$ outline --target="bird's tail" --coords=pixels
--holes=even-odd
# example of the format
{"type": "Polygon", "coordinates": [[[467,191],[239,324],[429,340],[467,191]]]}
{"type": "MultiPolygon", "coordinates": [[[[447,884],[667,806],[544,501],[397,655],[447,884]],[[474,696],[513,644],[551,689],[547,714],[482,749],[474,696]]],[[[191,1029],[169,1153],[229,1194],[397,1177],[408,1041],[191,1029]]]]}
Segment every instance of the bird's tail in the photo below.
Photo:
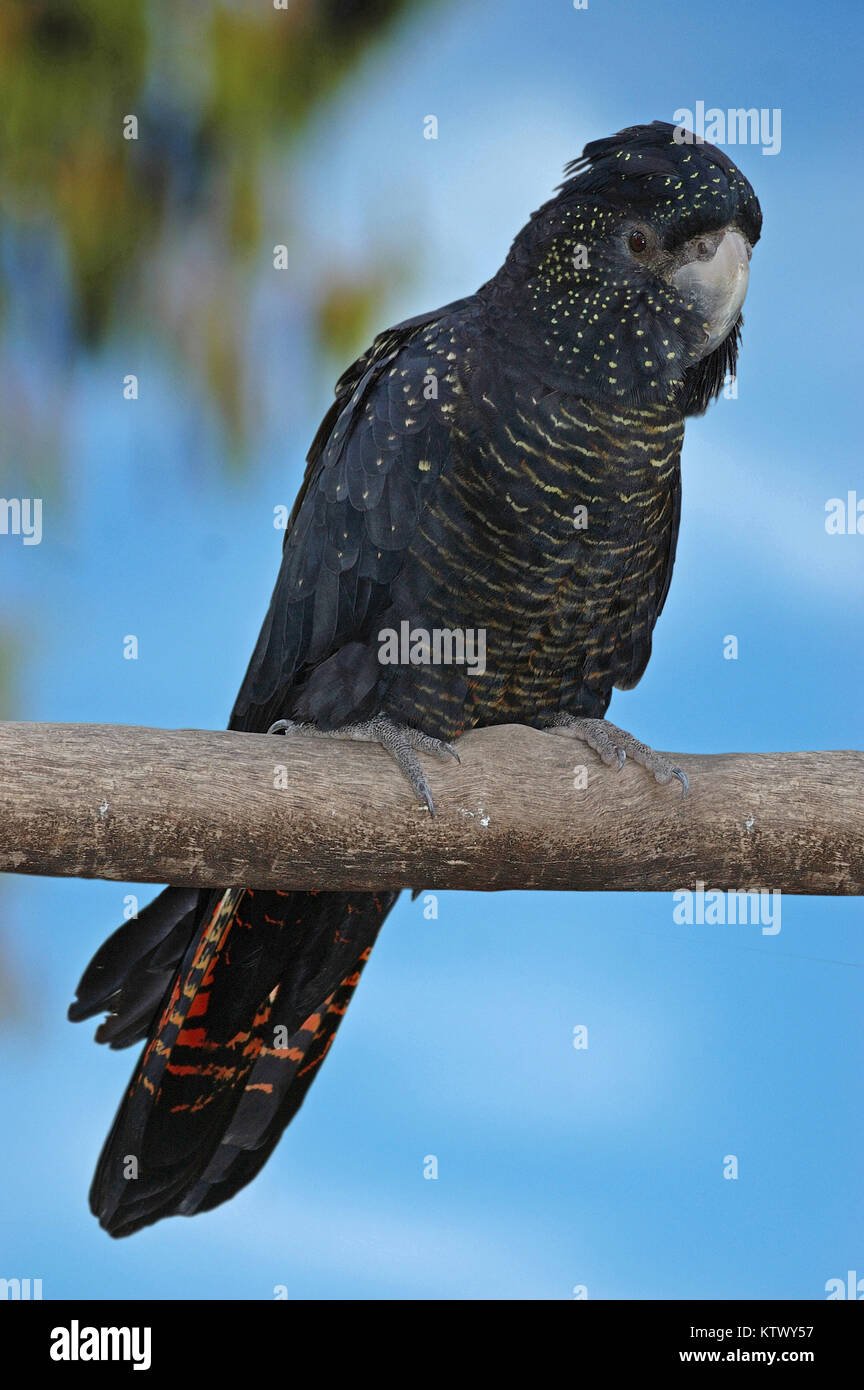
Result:
{"type": "Polygon", "coordinates": [[[190,1215],[218,1205],[254,1178],[300,1105],[333,1040],[382,923],[398,894],[280,892],[231,889],[223,893],[169,888],[104,944],[84,973],[69,1015],[74,1022],[107,1009],[109,1015],[95,1036],[115,1048],[148,1039],[100,1157],[90,1193],[91,1208],[110,1235],[124,1236],[167,1215],[190,1215]]]}

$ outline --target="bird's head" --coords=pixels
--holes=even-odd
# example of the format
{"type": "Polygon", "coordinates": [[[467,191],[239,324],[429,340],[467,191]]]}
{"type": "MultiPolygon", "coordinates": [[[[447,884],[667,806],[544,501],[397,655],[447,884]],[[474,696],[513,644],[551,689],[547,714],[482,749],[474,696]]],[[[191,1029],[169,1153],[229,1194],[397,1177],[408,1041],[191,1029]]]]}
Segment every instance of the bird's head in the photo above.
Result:
{"type": "Polygon", "coordinates": [[[686,414],[700,413],[720,391],[727,373],[734,373],[752,249],[761,234],[761,210],[751,185],[724,153],[710,144],[681,141],[679,127],[659,121],[587,144],[581,158],[569,164],[557,196],[538,210],[516,239],[501,274],[506,291],[520,300],[520,318],[530,315],[532,344],[580,394],[625,405],[674,400],[686,414]]]}

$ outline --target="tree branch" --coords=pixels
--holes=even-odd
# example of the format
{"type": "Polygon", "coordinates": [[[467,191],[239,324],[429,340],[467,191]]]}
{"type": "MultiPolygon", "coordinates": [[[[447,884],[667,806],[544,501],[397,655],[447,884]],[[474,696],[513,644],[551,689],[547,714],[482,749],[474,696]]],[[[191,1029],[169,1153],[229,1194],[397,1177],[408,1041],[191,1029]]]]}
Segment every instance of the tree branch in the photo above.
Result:
{"type": "Polygon", "coordinates": [[[434,819],[418,804],[386,752],[368,745],[260,735],[115,726],[0,723],[0,868],[11,872],[220,887],[331,889],[432,888],[494,889],[671,890],[703,884],[716,889],[759,887],[808,894],[861,894],[864,887],[864,754],[855,751],[675,756],[691,779],[691,794],[684,800],[678,782],[662,787],[629,761],[620,773],[605,768],[586,746],[565,736],[510,725],[473,731],[459,741],[461,765],[423,758],[438,811],[434,819]],[[576,767],[587,768],[587,788],[573,786],[576,767]]]}

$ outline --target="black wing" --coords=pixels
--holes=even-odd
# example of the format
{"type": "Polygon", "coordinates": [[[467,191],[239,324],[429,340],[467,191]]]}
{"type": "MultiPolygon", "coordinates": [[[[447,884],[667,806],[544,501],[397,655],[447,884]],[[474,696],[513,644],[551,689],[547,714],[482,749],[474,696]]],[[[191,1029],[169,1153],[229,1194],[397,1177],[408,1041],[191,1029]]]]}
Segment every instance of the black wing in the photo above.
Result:
{"type": "Polygon", "coordinates": [[[371,348],[343,374],[336,386],[336,397],[310,448],[305,476],[287,527],[281,567],[265,621],[231,716],[230,727],[246,731],[266,729],[276,718],[291,716],[302,693],[304,714],[326,727],[336,727],[355,715],[372,695],[380,670],[365,641],[389,603],[390,587],[404,562],[426,500],[451,455],[447,419],[428,385],[431,373],[440,376],[446,360],[439,339],[445,325],[449,349],[454,316],[470,311],[471,300],[459,300],[436,311],[409,319],[378,335],[371,348]],[[326,662],[327,669],[316,682],[311,680],[326,662]]]}

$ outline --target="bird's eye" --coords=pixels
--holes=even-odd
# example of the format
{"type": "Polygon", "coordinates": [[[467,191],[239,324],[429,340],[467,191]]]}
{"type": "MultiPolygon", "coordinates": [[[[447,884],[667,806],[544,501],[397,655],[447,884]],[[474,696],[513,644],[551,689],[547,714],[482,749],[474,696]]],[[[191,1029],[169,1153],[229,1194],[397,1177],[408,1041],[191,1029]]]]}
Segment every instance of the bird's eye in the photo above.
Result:
{"type": "Polygon", "coordinates": [[[635,254],[642,254],[647,248],[647,238],[644,232],[638,229],[634,229],[629,235],[628,241],[629,249],[635,254]]]}

